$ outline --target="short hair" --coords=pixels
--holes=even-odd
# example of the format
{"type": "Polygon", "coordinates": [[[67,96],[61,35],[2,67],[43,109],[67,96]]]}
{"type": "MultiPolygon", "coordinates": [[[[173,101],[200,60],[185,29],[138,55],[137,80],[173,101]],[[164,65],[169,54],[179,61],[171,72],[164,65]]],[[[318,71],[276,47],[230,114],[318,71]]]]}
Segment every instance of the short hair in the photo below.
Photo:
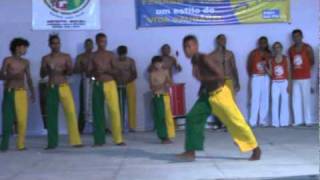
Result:
{"type": "Polygon", "coordinates": [[[263,40],[267,41],[268,42],[269,42],[267,37],[266,36],[263,36],[259,37],[259,41],[258,39],[259,42],[263,40]]]}
{"type": "Polygon", "coordinates": [[[126,46],[122,45],[118,47],[117,50],[118,55],[124,55],[128,53],[128,50],[126,46]]]}
{"type": "Polygon", "coordinates": [[[161,56],[154,56],[151,61],[151,64],[154,65],[155,63],[159,63],[163,62],[163,60],[161,56]]]}
{"type": "Polygon", "coordinates": [[[184,37],[183,40],[183,44],[187,43],[189,41],[196,41],[194,42],[198,43],[197,37],[194,35],[188,35],[184,37]]]}
{"type": "Polygon", "coordinates": [[[49,44],[53,44],[52,43],[54,39],[58,39],[60,42],[60,38],[58,34],[50,34],[49,37],[48,42],[49,40],[49,44]]]}
{"type": "Polygon", "coordinates": [[[220,34],[216,36],[216,40],[217,40],[224,36],[225,38],[225,34],[220,34]]]}
{"type": "Polygon", "coordinates": [[[30,44],[29,41],[23,38],[15,38],[11,41],[10,46],[10,50],[13,55],[16,51],[16,48],[20,46],[24,46],[29,47],[30,44]]]}
{"type": "Polygon", "coordinates": [[[281,42],[278,41],[276,42],[272,45],[272,48],[275,48],[276,45],[280,45],[281,48],[283,48],[283,46],[281,42]]]}
{"type": "Polygon", "coordinates": [[[106,34],[102,33],[98,33],[96,36],[96,41],[100,38],[107,38],[106,34]]]}
{"type": "Polygon", "coordinates": [[[165,44],[161,46],[161,50],[162,50],[167,47],[168,48],[170,48],[170,45],[169,44],[165,44]]]}
{"type": "Polygon", "coordinates": [[[85,41],[85,44],[90,42],[93,43],[93,40],[91,38],[87,38],[85,41]]]}
{"type": "Polygon", "coordinates": [[[292,31],[292,36],[293,36],[298,33],[303,37],[303,33],[301,29],[296,29],[292,31]]]}

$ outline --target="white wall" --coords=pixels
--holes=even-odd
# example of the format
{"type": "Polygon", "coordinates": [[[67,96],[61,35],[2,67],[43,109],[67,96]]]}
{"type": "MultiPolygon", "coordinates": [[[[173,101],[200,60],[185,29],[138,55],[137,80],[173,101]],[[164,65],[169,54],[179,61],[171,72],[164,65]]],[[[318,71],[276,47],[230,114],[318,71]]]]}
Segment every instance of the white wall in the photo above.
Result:
{"type": "MultiPolygon", "coordinates": [[[[138,88],[138,112],[139,128],[144,129],[149,129],[152,121],[150,117],[147,94],[148,90],[147,80],[144,78],[146,69],[151,57],[159,52],[159,48],[163,43],[168,43],[172,46],[173,52],[177,49],[180,53],[179,60],[183,67],[183,72],[177,75],[174,79],[178,82],[185,82],[186,86],[187,108],[190,109],[197,96],[198,83],[191,77],[191,66],[184,56],[181,45],[182,38],[187,34],[194,34],[198,36],[201,46],[201,51],[208,52],[212,50],[214,37],[220,33],[225,33],[228,38],[229,47],[236,55],[242,89],[237,98],[238,103],[242,112],[247,116],[248,112],[247,103],[247,85],[248,77],[245,70],[247,55],[255,46],[258,37],[264,35],[270,37],[270,42],[279,41],[283,43],[285,48],[288,48],[290,44],[290,32],[296,28],[301,28],[305,34],[305,40],[317,50],[319,34],[318,28],[319,24],[318,20],[319,6],[319,0],[291,0],[292,23],[288,24],[264,24],[242,25],[215,26],[199,27],[172,27],[136,29],[135,16],[135,8],[133,0],[102,0],[102,31],[106,33],[109,37],[109,49],[114,50],[118,45],[123,44],[129,46],[129,55],[136,59],[139,71],[138,88]]],[[[8,44],[13,37],[18,36],[22,36],[27,38],[31,41],[31,46],[27,57],[32,61],[32,74],[35,81],[39,80],[38,74],[40,66],[40,58],[50,50],[47,47],[47,37],[50,32],[44,31],[31,31],[31,0],[1,0],[0,5],[0,10],[1,14],[0,19],[0,57],[1,59],[9,54],[8,48],[8,44]]],[[[61,36],[63,45],[63,51],[70,53],[73,57],[82,50],[82,43],[85,38],[92,37],[99,31],[73,31],[69,32],[58,32],[61,36]]],[[[30,109],[29,128],[29,132],[33,133],[37,133],[42,126],[38,104],[33,104],[30,109]]],[[[316,88],[316,81],[314,80],[313,87],[316,88]]]]}

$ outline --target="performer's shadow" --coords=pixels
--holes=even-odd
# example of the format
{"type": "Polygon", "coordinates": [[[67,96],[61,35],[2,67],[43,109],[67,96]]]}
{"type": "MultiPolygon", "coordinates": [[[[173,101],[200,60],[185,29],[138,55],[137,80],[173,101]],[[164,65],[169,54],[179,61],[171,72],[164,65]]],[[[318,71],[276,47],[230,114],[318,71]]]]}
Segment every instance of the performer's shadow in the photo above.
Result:
{"type": "MultiPolygon", "coordinates": [[[[83,155],[90,153],[94,154],[100,157],[106,158],[110,157],[114,158],[118,157],[119,159],[123,158],[134,161],[138,159],[145,159],[147,158],[151,160],[164,161],[168,161],[166,162],[170,164],[177,163],[181,163],[194,162],[191,160],[178,158],[176,155],[177,154],[169,153],[153,152],[140,149],[133,148],[129,148],[117,149],[119,148],[106,149],[102,147],[103,148],[94,148],[94,152],[90,150],[90,152],[86,151],[79,150],[79,151],[61,149],[52,151],[49,153],[60,153],[74,155],[80,154],[83,155]]],[[[213,156],[205,156],[201,155],[197,157],[195,161],[208,160],[226,160],[239,161],[248,160],[247,158],[241,157],[235,157],[213,156]]]]}

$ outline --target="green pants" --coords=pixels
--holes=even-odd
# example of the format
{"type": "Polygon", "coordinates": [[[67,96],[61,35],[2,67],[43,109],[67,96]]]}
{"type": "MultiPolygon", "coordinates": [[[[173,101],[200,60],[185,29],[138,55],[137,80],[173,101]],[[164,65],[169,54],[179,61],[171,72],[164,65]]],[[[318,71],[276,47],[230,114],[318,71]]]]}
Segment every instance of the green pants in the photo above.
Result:
{"type": "Polygon", "coordinates": [[[15,118],[15,114],[14,95],[14,91],[12,91],[4,90],[4,93],[2,107],[2,118],[3,122],[2,133],[2,138],[1,145],[0,149],[3,151],[8,149],[9,145],[9,141],[11,133],[12,133],[12,129],[15,118]]]}
{"type": "Polygon", "coordinates": [[[47,107],[46,105],[48,116],[48,125],[47,123],[48,129],[48,148],[54,148],[58,146],[58,118],[59,102],[61,101],[64,111],[67,123],[68,130],[69,134],[69,140],[70,144],[74,146],[82,144],[79,132],[74,102],[73,96],[70,88],[68,84],[62,84],[60,85],[52,85],[48,88],[47,97],[47,107]]]}
{"type": "Polygon", "coordinates": [[[204,130],[206,123],[207,119],[211,114],[211,107],[209,101],[209,96],[205,94],[201,95],[193,106],[191,110],[187,115],[186,120],[186,130],[185,149],[186,151],[190,151],[203,150],[204,138],[205,140],[204,134],[204,130]]]}
{"type": "Polygon", "coordinates": [[[95,83],[97,82],[93,83],[92,100],[92,105],[93,121],[93,125],[94,131],[93,129],[94,144],[97,145],[101,145],[105,144],[106,141],[105,136],[105,126],[106,128],[105,121],[105,113],[104,98],[105,100],[103,88],[103,83],[95,83]]]}
{"type": "Polygon", "coordinates": [[[168,133],[165,120],[165,108],[164,99],[163,95],[155,95],[152,100],[153,102],[153,113],[155,128],[159,139],[164,140],[168,139],[168,133]]]}
{"type": "Polygon", "coordinates": [[[119,99],[116,85],[115,81],[101,82],[95,81],[93,87],[92,97],[93,123],[94,129],[93,133],[94,139],[94,145],[100,145],[105,144],[105,110],[104,112],[105,105],[105,101],[108,108],[108,114],[110,118],[111,122],[111,128],[113,140],[115,144],[120,144],[124,142],[122,133],[122,129],[120,113],[119,107],[119,99]]]}

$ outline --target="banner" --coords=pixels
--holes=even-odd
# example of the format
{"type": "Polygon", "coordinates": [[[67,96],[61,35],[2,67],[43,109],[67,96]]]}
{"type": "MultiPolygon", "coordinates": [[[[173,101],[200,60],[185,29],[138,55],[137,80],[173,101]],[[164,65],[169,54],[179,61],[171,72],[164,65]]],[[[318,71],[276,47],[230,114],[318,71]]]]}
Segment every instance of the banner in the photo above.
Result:
{"type": "Polygon", "coordinates": [[[32,0],[32,8],[33,13],[32,20],[32,26],[34,30],[96,30],[100,29],[100,0],[32,0]]]}
{"type": "Polygon", "coordinates": [[[290,21],[290,0],[136,0],[136,5],[137,27],[175,26],[206,25],[242,24],[251,23],[265,23],[288,22],[290,21]]]}

